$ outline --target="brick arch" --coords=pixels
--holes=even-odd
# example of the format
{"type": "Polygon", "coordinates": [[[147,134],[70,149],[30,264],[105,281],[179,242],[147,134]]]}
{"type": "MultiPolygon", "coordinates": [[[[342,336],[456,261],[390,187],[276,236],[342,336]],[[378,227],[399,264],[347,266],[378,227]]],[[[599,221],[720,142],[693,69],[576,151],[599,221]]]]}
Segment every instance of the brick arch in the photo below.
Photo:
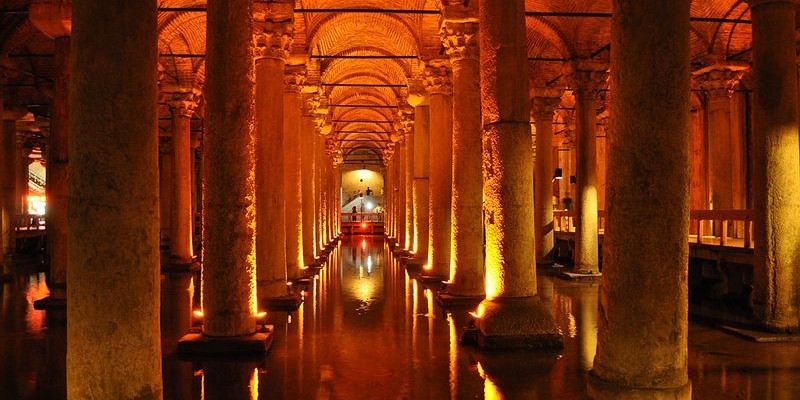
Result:
{"type": "Polygon", "coordinates": [[[322,19],[308,30],[308,49],[314,54],[338,54],[354,47],[371,47],[385,50],[391,54],[419,54],[420,40],[417,34],[407,21],[395,15],[371,13],[351,13],[349,14],[332,14],[322,19]]]}
{"type": "MultiPolygon", "coordinates": [[[[191,13],[187,12],[170,15],[159,15],[159,34],[158,45],[160,54],[201,54],[205,53],[206,37],[206,13],[191,13]]],[[[164,68],[165,74],[176,84],[183,86],[201,86],[205,76],[205,58],[168,57],[159,57],[159,62],[164,68]]],[[[185,7],[199,6],[200,4],[188,2],[185,7]]]]}

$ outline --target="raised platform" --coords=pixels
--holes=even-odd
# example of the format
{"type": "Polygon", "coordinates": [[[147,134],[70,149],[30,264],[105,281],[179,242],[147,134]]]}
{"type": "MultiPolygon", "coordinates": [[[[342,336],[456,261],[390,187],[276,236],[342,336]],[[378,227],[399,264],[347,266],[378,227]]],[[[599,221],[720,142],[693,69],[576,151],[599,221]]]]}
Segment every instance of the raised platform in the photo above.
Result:
{"type": "Polygon", "coordinates": [[[66,299],[56,299],[51,296],[48,296],[41,299],[37,300],[33,302],[33,308],[36,310],[66,310],[66,299]]]}
{"type": "Polygon", "coordinates": [[[435,294],[434,298],[441,307],[447,310],[467,310],[472,312],[484,298],[484,296],[477,297],[469,296],[457,296],[441,291],[435,294]]]}
{"type": "Polygon", "coordinates": [[[286,295],[286,296],[267,298],[259,301],[259,308],[269,311],[275,311],[292,312],[297,310],[303,302],[302,297],[291,295],[286,295]]]}
{"type": "Polygon", "coordinates": [[[762,343],[800,342],[800,334],[776,333],[753,330],[744,328],[740,328],[728,326],[720,326],[719,329],[730,334],[753,342],[762,343]]]}
{"type": "Polygon", "coordinates": [[[558,272],[557,276],[563,279],[575,281],[598,281],[602,278],[602,273],[580,273],[562,270],[558,272]]]}
{"type": "Polygon", "coordinates": [[[269,349],[273,341],[273,335],[274,327],[267,324],[265,332],[257,332],[251,335],[235,337],[212,337],[206,336],[200,333],[188,333],[181,338],[177,345],[177,353],[183,357],[202,356],[222,357],[226,356],[261,355],[266,353],[269,349]]]}

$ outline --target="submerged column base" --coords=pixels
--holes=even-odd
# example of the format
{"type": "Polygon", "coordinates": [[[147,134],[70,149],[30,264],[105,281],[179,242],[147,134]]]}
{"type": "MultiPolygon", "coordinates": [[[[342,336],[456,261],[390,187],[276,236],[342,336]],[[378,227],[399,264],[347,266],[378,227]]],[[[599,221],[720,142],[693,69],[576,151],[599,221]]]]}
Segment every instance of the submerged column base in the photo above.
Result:
{"type": "Polygon", "coordinates": [[[435,294],[436,301],[446,310],[453,310],[464,309],[473,310],[484,300],[485,296],[468,296],[452,294],[445,291],[440,291],[435,294]]]}
{"type": "Polygon", "coordinates": [[[264,332],[257,332],[251,335],[230,337],[213,337],[207,336],[201,333],[188,333],[181,338],[177,345],[177,353],[182,356],[239,356],[253,354],[263,354],[268,351],[273,341],[274,326],[266,324],[264,332]]]}
{"type": "Polygon", "coordinates": [[[679,387],[669,388],[653,388],[631,387],[620,386],[607,381],[603,380],[590,371],[588,378],[587,388],[589,397],[595,400],[687,400],[691,399],[692,389],[690,380],[684,385],[679,387]]]}
{"type": "Polygon", "coordinates": [[[552,314],[538,296],[518,298],[498,298],[490,300],[483,300],[478,306],[474,319],[475,330],[464,335],[475,335],[478,347],[487,350],[518,349],[559,349],[564,347],[563,338],[555,323],[552,314]]]}

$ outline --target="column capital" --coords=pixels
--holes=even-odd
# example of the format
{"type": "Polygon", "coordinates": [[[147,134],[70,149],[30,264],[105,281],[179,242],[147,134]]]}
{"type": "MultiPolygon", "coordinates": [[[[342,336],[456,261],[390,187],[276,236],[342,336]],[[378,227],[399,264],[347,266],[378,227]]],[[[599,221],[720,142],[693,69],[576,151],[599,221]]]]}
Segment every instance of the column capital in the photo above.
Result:
{"type": "Polygon", "coordinates": [[[479,60],[479,46],[478,37],[479,31],[477,19],[469,19],[465,20],[445,20],[443,23],[439,33],[446,53],[452,62],[464,60],[479,60]]]}
{"type": "Polygon", "coordinates": [[[710,97],[728,97],[732,94],[733,88],[740,80],[749,66],[742,64],[717,63],[692,72],[693,77],[703,91],[710,97]]]}
{"type": "Polygon", "coordinates": [[[70,36],[72,25],[71,0],[35,0],[29,5],[28,16],[32,24],[40,31],[47,36],[52,39],[65,36],[70,36]]]}
{"type": "Polygon", "coordinates": [[[162,92],[167,96],[167,103],[174,116],[180,116],[189,118],[193,115],[201,96],[201,92],[199,88],[189,87],[167,86],[162,88],[162,92]]]}
{"type": "Polygon", "coordinates": [[[305,65],[287,65],[284,70],[284,88],[286,92],[301,93],[303,89],[306,78],[306,70],[305,65]]]}
{"type": "Polygon", "coordinates": [[[400,106],[398,113],[399,121],[399,131],[403,138],[404,139],[408,138],[412,134],[415,120],[415,116],[413,108],[400,106]]]}
{"type": "Polygon", "coordinates": [[[395,151],[395,144],[393,143],[388,143],[387,147],[383,149],[382,154],[383,152],[383,160],[385,165],[388,166],[389,164],[393,159],[395,151]]]}
{"type": "Polygon", "coordinates": [[[556,108],[560,105],[562,96],[564,92],[564,88],[542,87],[536,87],[531,89],[532,98],[531,101],[531,112],[535,120],[544,119],[552,119],[556,108]]]}
{"type": "Polygon", "coordinates": [[[254,55],[256,59],[262,59],[267,58],[285,60],[289,57],[289,49],[292,43],[293,31],[293,14],[294,0],[280,1],[269,3],[253,3],[253,17],[254,55]]]}
{"type": "Polygon", "coordinates": [[[592,99],[597,91],[602,88],[608,77],[608,64],[597,62],[586,59],[579,58],[573,60],[565,66],[566,70],[565,73],[573,87],[575,98],[592,99]]]}
{"type": "Polygon", "coordinates": [[[427,61],[424,72],[424,81],[426,90],[429,95],[452,95],[453,91],[452,86],[452,76],[451,69],[445,60],[432,60],[428,62],[427,61]]]}

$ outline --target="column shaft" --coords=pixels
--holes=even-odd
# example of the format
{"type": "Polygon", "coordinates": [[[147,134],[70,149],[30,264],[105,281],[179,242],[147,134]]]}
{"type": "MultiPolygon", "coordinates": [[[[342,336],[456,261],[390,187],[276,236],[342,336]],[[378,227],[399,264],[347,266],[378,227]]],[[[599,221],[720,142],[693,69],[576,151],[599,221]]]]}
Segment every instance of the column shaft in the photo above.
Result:
{"type": "Polygon", "coordinates": [[[430,163],[429,148],[429,113],[430,109],[428,105],[420,105],[415,108],[414,139],[414,178],[413,189],[414,221],[415,251],[417,259],[427,260],[429,233],[428,225],[429,221],[428,199],[429,193],[429,167],[430,163]]]}
{"type": "Polygon", "coordinates": [[[173,103],[173,124],[172,147],[173,152],[172,173],[172,198],[170,214],[170,263],[177,264],[186,264],[193,262],[192,227],[193,222],[191,177],[192,171],[191,124],[191,117],[194,104],[188,104],[190,100],[184,99],[178,104],[173,103]]]}
{"type": "Polygon", "coordinates": [[[590,87],[575,90],[576,106],[576,150],[577,166],[576,175],[577,181],[575,217],[576,228],[575,235],[575,243],[574,270],[579,273],[594,274],[599,272],[598,222],[597,197],[597,177],[596,172],[597,162],[596,139],[596,116],[594,104],[594,90],[590,87]]]}
{"type": "Polygon", "coordinates": [[[634,0],[616,0],[612,25],[612,48],[619,49],[611,54],[611,86],[614,90],[610,106],[610,130],[613,134],[608,141],[608,191],[607,226],[603,249],[604,266],[601,289],[597,352],[589,384],[589,395],[596,399],[689,399],[692,391],[687,372],[687,312],[688,218],[690,170],[689,0],[660,0],[645,2],[634,0]]]}
{"type": "Polygon", "coordinates": [[[16,236],[14,231],[16,216],[16,176],[15,172],[16,166],[16,121],[10,118],[10,112],[6,111],[2,121],[2,132],[0,132],[0,152],[2,152],[0,159],[0,203],[2,218],[2,247],[4,259],[12,255],[16,252],[16,236]]]}
{"type": "Polygon", "coordinates": [[[66,291],[68,251],[67,234],[68,228],[68,198],[69,190],[68,167],[69,113],[69,94],[70,66],[69,56],[70,48],[70,36],[62,36],[55,39],[55,60],[56,70],[53,104],[47,154],[46,194],[47,202],[47,230],[50,261],[50,281],[48,285],[51,291],[51,298],[63,300],[66,296],[66,291]]]}
{"type": "Polygon", "coordinates": [[[300,123],[301,115],[299,86],[295,80],[298,76],[297,70],[287,71],[284,81],[287,85],[283,94],[284,108],[284,115],[283,132],[284,136],[283,149],[285,159],[284,172],[285,196],[286,252],[286,263],[287,273],[290,278],[299,276],[304,265],[303,258],[302,185],[301,176],[300,135],[300,123]]]}
{"type": "Polygon", "coordinates": [[[798,298],[800,283],[797,276],[800,259],[800,231],[796,228],[800,222],[800,161],[798,151],[798,98],[794,39],[796,2],[790,1],[750,0],[753,25],[753,79],[755,87],[753,106],[753,151],[754,155],[753,196],[755,249],[754,270],[754,312],[767,329],[779,331],[797,331],[800,327],[800,314],[798,298]]]}
{"type": "Polygon", "coordinates": [[[314,131],[313,119],[305,105],[303,107],[304,113],[301,119],[301,149],[300,153],[301,159],[302,220],[303,244],[303,260],[305,265],[309,265],[315,262],[316,255],[315,242],[316,238],[315,231],[315,204],[314,200],[315,194],[315,179],[314,175],[315,163],[315,155],[314,138],[316,135],[314,131]]]}
{"type": "Polygon", "coordinates": [[[255,265],[253,265],[255,208],[253,136],[254,115],[253,52],[252,0],[236,0],[230,1],[210,0],[208,4],[205,99],[206,108],[203,174],[204,178],[203,265],[203,288],[204,334],[208,336],[231,337],[248,335],[255,332],[255,265]]]}
{"type": "Polygon", "coordinates": [[[404,172],[404,185],[405,223],[404,229],[406,239],[405,244],[405,248],[411,251],[415,248],[414,225],[413,191],[414,173],[414,150],[415,152],[413,132],[409,135],[406,135],[405,143],[404,172]]]}
{"type": "MultiPolygon", "coordinates": [[[[554,109],[560,102],[560,91],[556,91],[551,97],[534,97],[533,104],[536,132],[536,152],[534,201],[535,205],[535,247],[537,264],[551,265],[553,261],[554,237],[553,226],[553,208],[552,204],[553,188],[553,180],[555,169],[553,162],[553,125],[554,109]]],[[[547,91],[550,89],[543,89],[540,91],[547,91]]]]}
{"type": "Polygon", "coordinates": [[[450,73],[449,69],[443,66],[439,67],[431,66],[426,69],[427,79],[426,83],[430,96],[430,133],[429,152],[435,156],[430,157],[429,200],[429,226],[428,269],[430,274],[434,276],[449,277],[451,244],[450,230],[451,226],[452,164],[453,100],[450,73]]]}
{"type": "Polygon", "coordinates": [[[161,399],[162,394],[159,304],[158,141],[157,134],[157,11],[156,2],[104,2],[76,0],[72,2],[73,29],[71,60],[69,127],[70,136],[68,248],[67,321],[67,399],[161,399]]]}

